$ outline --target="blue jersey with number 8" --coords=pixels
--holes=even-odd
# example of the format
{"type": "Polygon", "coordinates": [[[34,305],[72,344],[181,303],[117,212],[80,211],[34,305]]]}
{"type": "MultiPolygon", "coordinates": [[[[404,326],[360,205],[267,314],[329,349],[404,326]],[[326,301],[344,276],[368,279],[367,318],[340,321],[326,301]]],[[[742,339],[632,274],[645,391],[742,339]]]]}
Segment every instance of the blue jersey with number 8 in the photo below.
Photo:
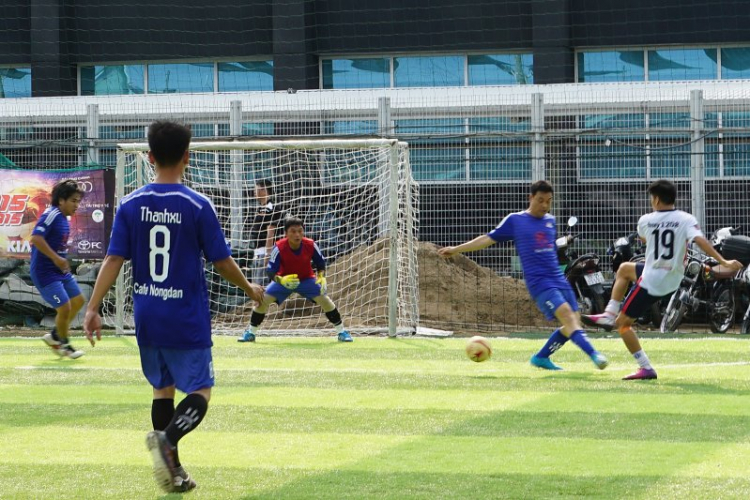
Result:
{"type": "Polygon", "coordinates": [[[135,327],[138,345],[183,349],[211,347],[211,321],[203,258],[211,262],[222,260],[231,255],[212,203],[208,198],[181,184],[149,184],[123,198],[116,213],[108,254],[120,256],[131,261],[135,327]]]}

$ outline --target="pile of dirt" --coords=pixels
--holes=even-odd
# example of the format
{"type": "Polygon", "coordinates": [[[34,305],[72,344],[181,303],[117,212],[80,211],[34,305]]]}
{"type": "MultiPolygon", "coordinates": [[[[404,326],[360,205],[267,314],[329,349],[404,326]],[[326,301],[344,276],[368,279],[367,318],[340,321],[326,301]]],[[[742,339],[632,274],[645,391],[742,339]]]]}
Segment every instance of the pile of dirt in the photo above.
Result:
{"type": "MultiPolygon", "coordinates": [[[[502,332],[544,325],[545,321],[528,294],[523,282],[515,278],[498,276],[492,270],[482,267],[462,254],[446,260],[440,257],[434,244],[419,242],[417,247],[420,326],[462,332],[502,332]]],[[[341,312],[346,325],[355,328],[382,326],[388,323],[387,295],[389,270],[387,257],[389,241],[384,239],[368,246],[362,246],[331,264],[327,272],[329,295],[341,312]]],[[[296,295],[279,307],[272,305],[262,327],[269,329],[294,330],[308,328],[330,328],[330,323],[317,305],[296,295]]],[[[229,313],[220,315],[219,322],[248,321],[251,305],[246,304],[229,313]]]]}
{"type": "Polygon", "coordinates": [[[499,276],[491,269],[480,266],[469,258],[460,254],[445,260],[437,254],[438,247],[430,243],[420,243],[418,247],[420,324],[427,327],[463,331],[484,331],[501,332],[543,325],[547,323],[531,298],[523,282],[515,278],[499,276]]]}

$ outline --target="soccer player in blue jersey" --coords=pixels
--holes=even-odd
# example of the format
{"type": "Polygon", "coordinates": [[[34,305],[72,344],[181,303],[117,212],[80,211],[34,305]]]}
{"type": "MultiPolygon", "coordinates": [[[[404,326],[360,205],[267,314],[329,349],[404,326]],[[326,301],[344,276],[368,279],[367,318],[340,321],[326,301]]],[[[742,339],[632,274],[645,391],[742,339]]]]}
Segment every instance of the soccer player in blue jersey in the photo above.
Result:
{"type": "Polygon", "coordinates": [[[338,334],[338,342],[352,342],[353,338],[345,328],[340,314],[336,306],[326,293],[326,280],[325,275],[326,261],[316,243],[311,239],[304,237],[304,225],[302,219],[295,217],[289,217],[284,222],[285,237],[278,241],[272,249],[266,271],[272,281],[266,288],[263,300],[251,313],[250,327],[237,341],[242,342],[254,342],[260,325],[264,319],[270,305],[275,302],[280,304],[293,293],[297,293],[321,306],[326,316],[334,326],[338,334]],[[316,265],[317,275],[313,270],[311,263],[316,265]]]}
{"type": "Polygon", "coordinates": [[[76,359],[84,355],[83,351],[74,349],[69,342],[69,326],[84,304],[84,300],[75,278],[71,274],[67,256],[70,227],[67,217],[72,216],[78,208],[84,192],[74,180],[62,180],[53,187],[51,204],[42,214],[32,232],[31,241],[32,245],[30,272],[32,281],[42,296],[56,311],[55,326],[50,333],[43,335],[43,341],[59,356],[76,359]]]}
{"type": "Polygon", "coordinates": [[[549,370],[562,370],[550,360],[550,356],[570,340],[588,355],[599,369],[604,369],[608,364],[607,358],[596,350],[589,341],[581,325],[576,298],[572,289],[560,269],[555,241],[556,237],[556,220],[549,212],[553,196],[553,187],[546,181],[537,181],[531,185],[529,197],[529,208],[522,212],[513,213],[505,217],[497,227],[489,233],[457,246],[441,248],[437,253],[446,258],[456,254],[480,250],[502,241],[513,241],[520,259],[527,288],[540,309],[548,320],[557,319],[563,326],[554,331],[540,351],[530,358],[530,363],[534,366],[549,370]]]}
{"type": "Polygon", "coordinates": [[[167,493],[192,490],[196,485],[180,464],[177,447],[179,441],[198,426],[206,414],[214,380],[211,350],[211,324],[204,258],[212,263],[221,276],[244,290],[249,297],[260,303],[263,296],[263,287],[249,283],[231,255],[212,203],[208,198],[180,183],[189,161],[190,128],[168,121],[156,121],[148,128],[149,159],[155,166],[155,181],[122,198],[116,214],[109,247],[86,311],[84,328],[89,339],[101,339],[101,319],[98,313],[101,301],[114,283],[125,260],[131,260],[135,327],[143,373],[153,388],[152,419],[154,430],[147,435],[147,445],[153,457],[155,479],[167,493]],[[175,388],[187,394],[175,409],[175,388]]]}

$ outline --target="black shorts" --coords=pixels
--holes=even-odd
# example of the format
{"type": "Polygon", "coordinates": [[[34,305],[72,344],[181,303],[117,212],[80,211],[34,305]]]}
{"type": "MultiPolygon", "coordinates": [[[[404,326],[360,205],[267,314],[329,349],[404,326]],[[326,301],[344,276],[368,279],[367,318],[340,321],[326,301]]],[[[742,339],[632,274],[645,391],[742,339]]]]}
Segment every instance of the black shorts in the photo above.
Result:
{"type": "Polygon", "coordinates": [[[643,272],[644,267],[644,263],[636,263],[636,274],[638,278],[635,285],[626,296],[623,307],[621,312],[626,316],[633,318],[640,318],[649,309],[651,305],[663,298],[662,296],[656,296],[650,295],[646,289],[640,286],[640,278],[643,272]]]}

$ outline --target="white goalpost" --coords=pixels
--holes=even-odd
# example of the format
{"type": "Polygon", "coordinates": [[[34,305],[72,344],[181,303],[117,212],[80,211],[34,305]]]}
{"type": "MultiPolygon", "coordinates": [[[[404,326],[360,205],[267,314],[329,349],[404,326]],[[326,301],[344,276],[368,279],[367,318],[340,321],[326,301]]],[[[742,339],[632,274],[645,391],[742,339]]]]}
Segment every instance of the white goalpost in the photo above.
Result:
{"type": "MultiPolygon", "coordinates": [[[[253,225],[258,205],[254,195],[255,183],[260,180],[272,184],[272,202],[280,220],[275,239],[283,237],[283,217],[296,216],[304,221],[306,235],[316,241],[327,261],[328,294],[341,312],[346,328],[355,333],[411,334],[416,331],[419,319],[417,258],[418,188],[412,177],[407,144],[393,139],[327,139],[323,140],[259,140],[192,143],[190,164],[183,183],[212,199],[234,257],[249,279],[260,274],[254,255],[253,225]]],[[[208,262],[206,272],[214,333],[238,334],[248,327],[252,304],[240,289],[223,280],[208,262]]],[[[259,334],[325,335],[334,331],[319,306],[293,294],[281,307],[271,306],[259,334]]],[[[148,162],[146,142],[118,144],[116,186],[117,200],[151,181],[154,176],[153,166],[148,162]]],[[[103,318],[121,334],[133,331],[132,282],[129,263],[125,264],[113,290],[104,300],[103,318]]]]}

